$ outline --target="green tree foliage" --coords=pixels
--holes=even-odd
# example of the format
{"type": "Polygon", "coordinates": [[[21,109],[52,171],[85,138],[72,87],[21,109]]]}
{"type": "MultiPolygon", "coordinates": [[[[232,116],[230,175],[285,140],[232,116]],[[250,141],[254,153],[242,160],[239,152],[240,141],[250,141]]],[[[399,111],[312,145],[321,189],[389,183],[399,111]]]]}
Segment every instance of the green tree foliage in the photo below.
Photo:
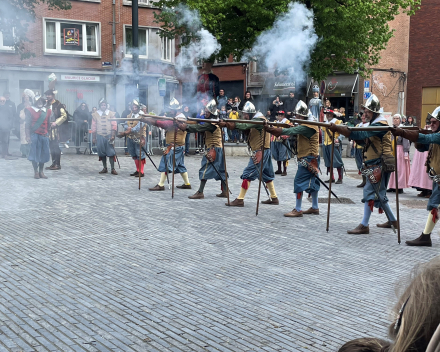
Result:
{"type": "Polygon", "coordinates": [[[3,37],[9,38],[9,42],[14,42],[14,46],[16,51],[21,54],[22,59],[28,58],[35,55],[25,50],[25,43],[29,41],[27,34],[29,24],[35,21],[35,9],[39,6],[45,5],[50,10],[67,10],[71,8],[71,3],[67,0],[0,0],[0,30],[3,34],[3,37]]]}
{"type": "MultiPolygon", "coordinates": [[[[336,70],[351,73],[357,71],[364,75],[368,72],[368,67],[376,65],[380,58],[380,52],[385,48],[393,33],[388,23],[394,19],[401,12],[411,15],[420,8],[421,0],[297,0],[314,12],[314,28],[320,39],[311,56],[311,61],[308,68],[308,73],[317,80],[324,78],[336,70]]],[[[259,34],[272,26],[277,16],[287,10],[290,0],[160,0],[157,6],[167,9],[174,9],[180,4],[184,3],[191,9],[199,11],[202,25],[217,38],[222,47],[216,58],[225,58],[231,53],[240,59],[246,51],[252,47],[259,34]]],[[[165,35],[171,37],[184,34],[189,38],[194,34],[187,26],[176,25],[179,17],[176,11],[170,10],[155,14],[156,21],[160,23],[165,35]]],[[[273,42],[275,51],[277,43],[273,42]]]]}

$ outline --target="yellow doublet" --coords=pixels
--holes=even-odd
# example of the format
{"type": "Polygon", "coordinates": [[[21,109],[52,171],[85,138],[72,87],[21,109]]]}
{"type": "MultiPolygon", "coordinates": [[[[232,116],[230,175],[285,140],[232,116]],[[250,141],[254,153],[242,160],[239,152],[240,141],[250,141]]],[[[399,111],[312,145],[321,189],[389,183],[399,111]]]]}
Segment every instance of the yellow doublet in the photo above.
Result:
{"type": "Polygon", "coordinates": [[[319,127],[305,124],[301,126],[310,128],[315,130],[317,132],[309,139],[304,136],[300,134],[297,135],[297,157],[300,158],[308,156],[318,156],[319,152],[319,127]]]}
{"type": "MultiPolygon", "coordinates": [[[[331,145],[332,143],[332,132],[326,128],[324,127],[323,126],[324,136],[324,145],[331,145]]],[[[336,119],[332,120],[335,125],[339,125],[342,124],[342,120],[340,120],[336,119]]],[[[336,132],[334,135],[334,137],[335,139],[339,137],[340,134],[336,132]]]]}

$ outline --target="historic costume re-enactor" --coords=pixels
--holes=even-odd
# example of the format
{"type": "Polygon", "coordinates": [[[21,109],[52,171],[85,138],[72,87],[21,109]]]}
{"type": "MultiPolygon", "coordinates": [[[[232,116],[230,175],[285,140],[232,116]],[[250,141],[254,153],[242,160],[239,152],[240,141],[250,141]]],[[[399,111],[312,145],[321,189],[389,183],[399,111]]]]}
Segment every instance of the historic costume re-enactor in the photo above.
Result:
{"type": "MultiPolygon", "coordinates": [[[[343,136],[336,132],[334,135],[335,141],[334,151],[333,158],[333,167],[337,169],[338,175],[338,179],[335,184],[342,184],[343,176],[343,169],[344,165],[342,159],[342,142],[343,136]]],[[[327,174],[330,174],[331,159],[332,143],[332,133],[327,128],[323,127],[322,129],[324,134],[324,143],[323,150],[324,162],[327,169],[327,174]]],[[[327,122],[333,124],[338,125],[342,124],[342,120],[338,120],[333,110],[324,110],[327,118],[327,122]]],[[[334,182],[334,175],[332,180],[327,180],[324,182],[334,182]]]]}
{"type": "Polygon", "coordinates": [[[45,92],[47,100],[47,106],[52,112],[50,117],[49,134],[49,141],[50,151],[52,159],[52,165],[46,168],[50,170],[57,170],[61,169],[60,161],[61,157],[61,150],[59,146],[60,141],[59,132],[59,127],[67,121],[67,113],[63,104],[54,98],[56,92],[50,89],[45,92]]]}
{"type": "MultiPolygon", "coordinates": [[[[275,174],[281,174],[281,176],[287,176],[287,171],[288,161],[291,157],[290,146],[287,135],[281,135],[277,137],[273,135],[271,137],[271,144],[270,142],[272,156],[277,162],[277,171],[275,171],[275,174]],[[281,169],[281,164],[283,164],[283,172],[281,169]]],[[[285,112],[281,110],[277,112],[276,119],[275,123],[289,124],[289,120],[285,116],[285,112]]]]}
{"type": "MultiPolygon", "coordinates": [[[[226,179],[223,159],[222,138],[221,128],[218,125],[209,123],[197,124],[188,124],[178,121],[179,130],[180,129],[189,133],[204,133],[204,137],[206,150],[201,162],[201,167],[199,171],[200,186],[197,192],[194,195],[187,197],[191,199],[204,199],[204,188],[208,179],[214,179],[221,182],[221,193],[215,196],[220,197],[227,198],[227,191],[224,183],[226,179]]],[[[215,100],[211,100],[205,107],[205,119],[210,119],[218,115],[217,107],[215,100]]]]}
{"type": "Polygon", "coordinates": [[[133,100],[131,107],[131,113],[126,118],[132,118],[139,119],[139,121],[127,121],[124,125],[125,131],[119,135],[120,137],[127,136],[127,149],[129,153],[134,161],[136,166],[136,171],[130,174],[130,176],[138,177],[140,172],[140,177],[144,177],[144,166],[146,162],[146,156],[144,150],[140,150],[140,142],[144,147],[145,143],[146,137],[147,124],[141,122],[139,113],[140,109],[140,104],[137,100],[133,100]]]}
{"type": "MultiPolygon", "coordinates": [[[[355,159],[357,167],[358,171],[359,169],[359,174],[362,175],[362,180],[361,184],[357,185],[358,188],[361,188],[365,186],[366,182],[366,176],[361,173],[362,168],[363,164],[363,154],[364,146],[360,144],[359,144],[354,141],[355,145],[355,159]]],[[[369,122],[362,122],[355,126],[358,127],[367,127],[369,126],[369,122]]]]}
{"type": "Polygon", "coordinates": [[[43,98],[36,98],[36,102],[30,107],[24,108],[25,118],[25,133],[27,142],[30,143],[30,150],[28,158],[32,163],[34,170],[34,178],[38,179],[42,178],[47,179],[43,172],[44,164],[50,160],[48,129],[49,121],[52,111],[44,106],[46,102],[43,98]]]}
{"type": "MultiPolygon", "coordinates": [[[[394,159],[392,154],[391,133],[388,131],[350,131],[347,126],[343,126],[330,123],[329,130],[339,133],[354,140],[358,143],[364,146],[364,164],[362,171],[367,177],[367,182],[363,190],[364,216],[361,223],[354,229],[346,232],[350,234],[369,234],[369,220],[374,207],[379,208],[379,214],[383,211],[387,214],[391,221],[383,224],[377,224],[378,227],[387,228],[391,228],[391,224],[397,229],[397,221],[388,203],[388,199],[386,195],[387,186],[390,178],[390,173],[384,169],[383,163],[387,164],[394,165],[394,159]],[[382,201],[381,204],[374,188],[378,190],[379,196],[382,201]]],[[[370,122],[370,127],[388,126],[387,120],[379,114],[380,106],[380,101],[373,93],[363,106],[365,110],[364,115],[367,122],[370,122]]]]}
{"type": "Polygon", "coordinates": [[[116,121],[109,120],[115,118],[115,112],[109,111],[107,108],[108,105],[106,100],[101,99],[99,103],[99,110],[92,114],[92,124],[91,128],[93,139],[93,143],[96,144],[98,156],[103,165],[103,169],[98,173],[102,174],[108,172],[106,159],[108,156],[111,167],[111,172],[113,175],[117,175],[114,165],[116,153],[113,144],[116,135],[117,127],[116,121]]]}
{"type": "MultiPolygon", "coordinates": [[[[431,134],[418,133],[420,131],[404,130],[399,128],[391,130],[393,134],[407,139],[412,142],[416,143],[417,150],[421,152],[429,151],[426,163],[426,171],[432,180],[432,192],[427,205],[427,209],[429,212],[428,218],[424,230],[420,236],[414,240],[410,241],[406,241],[406,244],[412,246],[432,246],[432,242],[430,236],[438,220],[438,212],[440,201],[440,190],[439,186],[440,178],[440,106],[433,111],[433,113],[428,115],[431,124],[432,132],[431,134]]],[[[426,130],[422,130],[423,132],[430,133],[431,131],[426,130]]],[[[417,170],[418,172],[422,172],[422,170],[417,170]]]]}
{"type": "MultiPolygon", "coordinates": [[[[182,189],[191,189],[191,185],[188,176],[187,170],[184,164],[184,158],[185,140],[187,132],[181,130],[175,125],[173,121],[141,117],[141,121],[156,126],[165,130],[165,140],[166,148],[163,153],[158,169],[161,174],[159,182],[155,187],[148,189],[151,191],[164,191],[165,189],[164,184],[168,173],[173,173],[173,155],[175,152],[175,173],[180,173],[185,184],[175,187],[182,189]],[[176,144],[174,147],[174,136],[176,132],[176,144]]],[[[176,119],[186,120],[185,115],[178,111],[182,108],[179,103],[175,98],[172,98],[170,102],[169,108],[171,115],[174,115],[176,119]]]]}
{"type": "MultiPolygon", "coordinates": [[[[279,204],[279,200],[277,196],[273,182],[275,177],[273,169],[272,158],[270,151],[270,134],[264,130],[262,125],[247,123],[221,122],[219,127],[226,127],[231,130],[235,129],[243,131],[249,130],[247,142],[252,151],[252,155],[247,166],[241,175],[242,183],[240,192],[238,196],[233,202],[225,203],[228,206],[233,206],[244,207],[244,198],[251,181],[258,180],[260,176],[261,164],[263,162],[262,181],[265,182],[270,194],[270,198],[266,201],[262,201],[262,204],[279,204]],[[264,149],[264,160],[262,157],[263,134],[266,133],[264,149]]],[[[244,106],[242,112],[245,119],[251,118],[256,121],[268,121],[260,112],[256,112],[254,105],[248,101],[244,106]]]]}
{"type": "Polygon", "coordinates": [[[322,101],[319,97],[319,86],[315,85],[312,87],[313,97],[309,102],[309,108],[316,121],[319,121],[319,119],[322,107],[323,107],[322,102],[322,101]]]}
{"type": "MultiPolygon", "coordinates": [[[[318,198],[318,192],[320,188],[320,184],[317,178],[319,171],[320,160],[319,153],[319,127],[305,124],[294,127],[281,129],[279,128],[265,127],[266,130],[275,135],[297,135],[297,151],[298,169],[294,181],[294,192],[296,195],[296,207],[290,212],[283,215],[287,217],[301,217],[305,214],[310,214],[319,215],[318,198]],[[302,204],[303,192],[309,193],[312,198],[312,207],[305,211],[302,211],[302,204]]],[[[294,112],[296,118],[312,121],[316,120],[303,101],[299,101],[294,112]]]]}

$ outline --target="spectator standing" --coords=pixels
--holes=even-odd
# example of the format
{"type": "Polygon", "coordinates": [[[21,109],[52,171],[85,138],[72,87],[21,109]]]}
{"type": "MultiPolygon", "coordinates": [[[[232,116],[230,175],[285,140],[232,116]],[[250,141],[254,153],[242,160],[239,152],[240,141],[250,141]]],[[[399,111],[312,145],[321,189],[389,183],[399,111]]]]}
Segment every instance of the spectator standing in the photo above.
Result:
{"type": "MultiPolygon", "coordinates": [[[[10,100],[10,92],[6,90],[3,94],[6,100],[5,105],[9,107],[11,109],[12,117],[12,124],[11,128],[14,128],[14,133],[19,139],[20,133],[20,122],[17,113],[17,111],[15,103],[10,100]]],[[[9,143],[9,137],[11,136],[8,136],[8,145],[9,143]]]]}
{"type": "Polygon", "coordinates": [[[74,112],[73,117],[74,123],[74,132],[76,151],[77,154],[81,154],[80,150],[80,146],[84,139],[84,135],[88,132],[92,117],[89,111],[87,104],[83,101],[74,112]]]}
{"type": "Polygon", "coordinates": [[[20,149],[23,158],[27,158],[29,154],[30,150],[30,145],[26,138],[26,114],[25,109],[32,106],[34,104],[35,94],[31,89],[25,89],[22,95],[22,103],[17,106],[17,112],[19,116],[20,122],[20,139],[21,145],[20,149]]]}
{"type": "Polygon", "coordinates": [[[232,107],[234,103],[232,98],[228,98],[227,102],[226,107],[227,112],[230,113],[232,111],[232,107]]]}
{"type": "Polygon", "coordinates": [[[220,89],[219,91],[219,95],[217,97],[217,106],[220,107],[224,106],[225,106],[225,108],[228,101],[227,95],[226,97],[224,89],[220,89]]]}
{"type": "MultiPolygon", "coordinates": [[[[408,182],[410,175],[410,160],[409,158],[410,144],[409,140],[399,136],[397,139],[397,145],[394,145],[394,139],[393,142],[393,146],[394,154],[397,160],[398,179],[398,183],[399,189],[396,191],[395,172],[391,173],[387,192],[391,192],[398,191],[399,193],[403,193],[403,189],[409,187],[408,182]]],[[[400,114],[395,114],[393,117],[393,126],[396,127],[403,126],[402,122],[402,118],[400,114]]]]}
{"type": "Polygon", "coordinates": [[[284,102],[284,110],[286,113],[286,117],[288,118],[292,118],[292,113],[295,109],[296,106],[298,102],[298,99],[295,98],[295,95],[293,91],[291,91],[289,92],[289,96],[284,102]]]}
{"type": "MultiPolygon", "coordinates": [[[[219,114],[219,118],[223,120],[226,120],[228,118],[228,114],[226,110],[226,106],[224,105],[223,104],[220,108],[219,114]]],[[[223,130],[225,138],[225,142],[227,142],[229,139],[228,130],[229,129],[225,128],[223,130]]]]}
{"type": "MultiPolygon", "coordinates": [[[[232,110],[229,115],[229,119],[235,120],[239,119],[238,106],[234,104],[232,107],[232,110]]],[[[231,141],[237,144],[239,143],[239,131],[236,129],[235,129],[231,131],[231,141]]]]}
{"type": "Polygon", "coordinates": [[[405,124],[405,126],[417,126],[416,121],[414,116],[409,116],[407,119],[407,120],[405,124]]]}
{"type": "Polygon", "coordinates": [[[10,106],[6,104],[6,99],[4,96],[0,96],[0,141],[2,150],[1,151],[1,158],[9,159],[8,147],[10,131],[13,123],[13,115],[10,106]]]}
{"type": "Polygon", "coordinates": [[[247,102],[249,101],[250,103],[254,104],[252,95],[250,91],[246,91],[245,94],[244,99],[241,101],[238,109],[241,111],[246,103],[247,102]]]}
{"type": "Polygon", "coordinates": [[[271,122],[275,121],[276,117],[277,114],[280,109],[281,111],[284,104],[282,101],[281,101],[279,96],[276,96],[272,103],[271,107],[270,108],[271,116],[270,120],[271,122]]]}

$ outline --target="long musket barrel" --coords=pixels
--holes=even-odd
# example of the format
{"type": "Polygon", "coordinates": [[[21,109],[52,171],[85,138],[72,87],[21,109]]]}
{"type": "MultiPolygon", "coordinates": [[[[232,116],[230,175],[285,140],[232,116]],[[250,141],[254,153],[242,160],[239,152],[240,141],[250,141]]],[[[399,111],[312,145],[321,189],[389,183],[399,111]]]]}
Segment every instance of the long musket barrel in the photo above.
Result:
{"type": "MultiPolygon", "coordinates": [[[[350,131],[387,131],[393,126],[381,126],[359,127],[349,127],[347,126],[350,131]]],[[[324,123],[312,121],[303,120],[295,119],[291,119],[292,122],[300,124],[306,124],[328,128],[330,124],[328,123],[324,123]]],[[[417,127],[407,126],[403,126],[398,128],[409,130],[418,130],[418,128],[417,127]]]]}

